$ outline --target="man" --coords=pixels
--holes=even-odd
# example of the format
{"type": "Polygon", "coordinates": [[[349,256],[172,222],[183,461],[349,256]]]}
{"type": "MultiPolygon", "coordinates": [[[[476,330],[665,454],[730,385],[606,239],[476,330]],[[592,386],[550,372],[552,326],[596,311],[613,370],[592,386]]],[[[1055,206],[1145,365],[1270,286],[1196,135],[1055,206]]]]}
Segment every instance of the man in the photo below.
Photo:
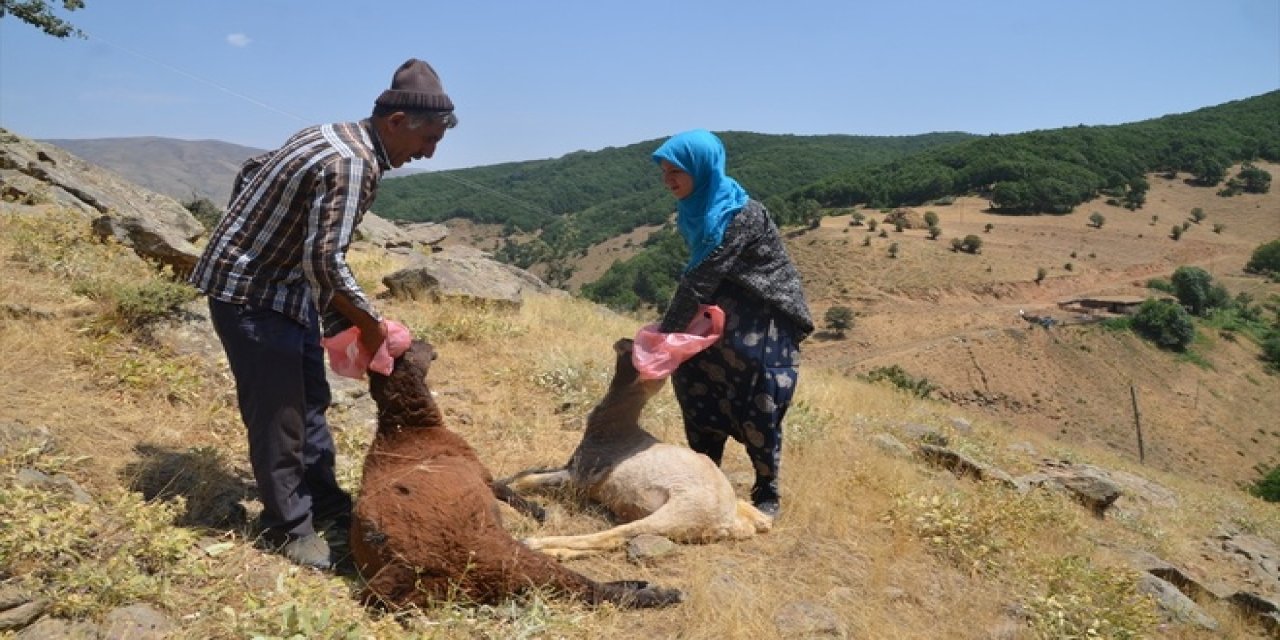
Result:
{"type": "Polygon", "coordinates": [[[279,149],[247,161],[237,175],[232,199],[189,280],[208,297],[212,323],[224,347],[236,385],[238,404],[247,430],[250,460],[263,507],[261,518],[262,540],[297,564],[325,569],[333,567],[329,546],[321,534],[325,521],[345,534],[352,506],[350,495],[339,487],[334,473],[335,445],[324,414],[331,399],[320,338],[353,326],[359,327],[362,347],[374,354],[386,337],[386,326],[358,285],[344,258],[354,232],[373,200],[383,172],[412,160],[432,157],[446,130],[456,125],[452,104],[432,66],[412,58],[396,70],[391,86],[378,97],[371,117],[362,121],[314,126],[298,132],[279,149]]]}

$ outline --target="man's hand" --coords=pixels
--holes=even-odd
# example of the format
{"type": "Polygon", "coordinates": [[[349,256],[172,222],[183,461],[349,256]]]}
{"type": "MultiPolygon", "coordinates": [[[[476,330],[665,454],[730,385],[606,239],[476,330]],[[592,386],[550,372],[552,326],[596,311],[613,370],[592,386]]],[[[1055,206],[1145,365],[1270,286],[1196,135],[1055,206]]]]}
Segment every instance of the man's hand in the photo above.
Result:
{"type": "Polygon", "coordinates": [[[382,321],[367,327],[360,327],[360,340],[362,349],[372,358],[387,339],[387,327],[385,321],[382,321]]]}
{"type": "Polygon", "coordinates": [[[347,298],[345,294],[339,292],[334,294],[330,303],[360,331],[360,345],[371,359],[387,338],[387,328],[384,322],[362,310],[347,298]]]}

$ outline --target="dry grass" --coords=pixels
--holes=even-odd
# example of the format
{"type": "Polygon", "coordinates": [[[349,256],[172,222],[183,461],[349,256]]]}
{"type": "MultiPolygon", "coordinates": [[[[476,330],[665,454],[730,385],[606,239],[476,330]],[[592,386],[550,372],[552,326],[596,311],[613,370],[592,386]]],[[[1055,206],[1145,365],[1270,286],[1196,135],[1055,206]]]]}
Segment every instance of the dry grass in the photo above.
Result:
{"type": "MultiPolygon", "coordinates": [[[[215,349],[203,357],[182,354],[132,332],[90,330],[106,311],[74,292],[86,277],[119,284],[152,277],[150,268],[109,246],[81,240],[75,220],[54,225],[0,217],[0,299],[25,305],[30,314],[0,315],[0,424],[47,428],[57,445],[49,452],[8,444],[0,452],[0,574],[59,600],[62,613],[92,617],[123,601],[148,601],[168,611],[184,637],[469,638],[776,637],[778,614],[796,603],[815,603],[831,610],[850,638],[985,638],[1021,612],[1025,637],[1083,637],[1091,627],[1103,637],[1261,637],[1258,630],[1215,608],[1225,636],[1155,628],[1147,601],[1137,597],[1114,547],[1149,549],[1176,563],[1207,570],[1200,545],[1216,526],[1232,524],[1280,543],[1277,507],[1178,474],[1145,467],[1114,451],[1013,429],[988,417],[862,382],[821,360],[806,365],[787,427],[784,467],[785,514],[773,532],[749,541],[686,547],[650,566],[630,565],[620,553],[572,562],[575,568],[600,579],[640,578],[684,589],[688,602],[662,611],[593,610],[536,596],[493,608],[450,603],[393,618],[357,606],[353,581],[299,570],[253,548],[242,526],[178,527],[185,503],[203,497],[193,488],[181,500],[142,502],[130,489],[142,479],[140,445],[176,456],[208,479],[204,492],[245,480],[245,444],[228,378],[215,349]],[[1124,516],[1100,521],[1053,493],[1024,494],[956,478],[880,449],[872,438],[908,423],[928,424],[951,437],[956,447],[1017,474],[1028,471],[1036,461],[1012,445],[1139,475],[1178,495],[1176,507],[1129,509],[1124,516]],[[19,488],[14,473],[31,467],[72,477],[97,496],[95,505],[75,505],[56,493],[19,488]],[[950,419],[962,416],[974,423],[970,434],[954,430],[950,419]],[[66,568],[72,550],[81,562],[74,572],[66,568]],[[102,546],[104,532],[118,543],[102,546]]],[[[613,340],[632,334],[643,319],[618,316],[577,299],[533,298],[517,311],[444,303],[380,301],[383,310],[438,346],[431,382],[450,427],[465,435],[496,475],[564,462],[579,439],[584,416],[609,381],[613,340]]],[[[331,416],[339,445],[341,478],[353,491],[372,428],[367,396],[331,416]]],[[[508,524],[516,534],[585,531],[605,525],[603,517],[569,502],[551,501],[549,522],[541,527],[508,511],[508,524]]],[[[684,442],[678,409],[666,390],[647,408],[643,424],[669,442],[684,442]]],[[[398,259],[363,248],[352,253],[354,268],[370,292],[398,259]]],[[[730,446],[724,469],[744,495],[752,479],[742,448],[730,446]]]]}

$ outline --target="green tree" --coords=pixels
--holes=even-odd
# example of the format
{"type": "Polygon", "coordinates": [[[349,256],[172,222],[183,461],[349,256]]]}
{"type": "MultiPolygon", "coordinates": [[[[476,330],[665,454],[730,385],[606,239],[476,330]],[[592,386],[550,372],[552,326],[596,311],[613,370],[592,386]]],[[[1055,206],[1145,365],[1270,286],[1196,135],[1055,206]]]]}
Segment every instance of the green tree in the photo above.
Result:
{"type": "Polygon", "coordinates": [[[933,227],[938,225],[939,221],[939,215],[934,211],[930,210],[925,212],[924,217],[924,221],[927,227],[933,227]]]}
{"type": "Polygon", "coordinates": [[[1179,225],[1174,225],[1171,230],[1170,235],[1171,238],[1176,241],[1180,239],[1183,233],[1183,228],[1179,225]]]}
{"type": "Polygon", "coordinates": [[[1102,228],[1105,223],[1105,217],[1100,212],[1094,211],[1089,217],[1089,221],[1092,226],[1096,228],[1102,228]]]}
{"type": "Polygon", "coordinates": [[[928,237],[930,240],[934,240],[938,238],[942,232],[942,229],[938,226],[932,225],[928,227],[928,237]]]}
{"type": "Polygon", "coordinates": [[[1225,290],[1217,291],[1222,287],[1216,287],[1210,274],[1202,268],[1191,266],[1181,266],[1176,269],[1171,278],[1175,296],[1182,305],[1188,308],[1191,313],[1196,316],[1204,316],[1210,309],[1222,306],[1222,300],[1225,296],[1225,290]]]}
{"type": "Polygon", "coordinates": [[[890,258],[897,258],[899,253],[899,243],[895,242],[889,246],[888,250],[888,254],[890,258]]]}
{"type": "Polygon", "coordinates": [[[854,326],[855,318],[853,310],[845,306],[832,306],[826,312],[824,318],[827,328],[835,332],[837,336],[841,338],[845,337],[846,332],[854,326]]]}
{"type": "Polygon", "coordinates": [[[1260,194],[1268,192],[1272,177],[1270,173],[1250,163],[1246,163],[1242,168],[1237,177],[1240,181],[1242,189],[1247,192],[1260,194]]]}
{"type": "Polygon", "coordinates": [[[1246,272],[1266,275],[1271,274],[1280,274],[1280,238],[1259,246],[1255,249],[1245,267],[1246,272]]]}
{"type": "Polygon", "coordinates": [[[1201,207],[1196,207],[1191,210],[1190,214],[1193,222],[1198,224],[1204,220],[1208,216],[1201,207]]]}
{"type": "Polygon", "coordinates": [[[1043,267],[1039,267],[1036,274],[1035,281],[1038,285],[1047,277],[1048,273],[1047,269],[1043,267]]]}
{"type": "Polygon", "coordinates": [[[980,252],[983,242],[979,236],[970,234],[971,235],[966,235],[962,242],[962,247],[964,251],[972,254],[976,254],[980,252]]]}
{"type": "MultiPolygon", "coordinates": [[[[63,19],[54,14],[54,10],[46,0],[0,0],[0,18],[10,14],[18,19],[39,29],[48,35],[58,38],[73,36],[81,38],[85,37],[81,31],[63,19]]],[[[84,8],[83,0],[61,0],[62,9],[69,12],[84,8]]]]}
{"type": "Polygon", "coordinates": [[[1190,316],[1176,301],[1150,298],[1144,301],[1131,321],[1131,325],[1136,332],[1157,344],[1158,347],[1181,351],[1195,338],[1195,328],[1190,316]]]}
{"type": "Polygon", "coordinates": [[[1147,193],[1149,189],[1149,182],[1142,176],[1134,176],[1129,182],[1127,190],[1124,197],[1124,207],[1130,210],[1135,210],[1142,207],[1145,202],[1147,193]]]}
{"type": "Polygon", "coordinates": [[[1205,155],[1193,161],[1189,169],[1195,176],[1194,182],[1201,186],[1214,186],[1221,182],[1227,175],[1228,163],[1217,157],[1209,155],[1205,155]]]}

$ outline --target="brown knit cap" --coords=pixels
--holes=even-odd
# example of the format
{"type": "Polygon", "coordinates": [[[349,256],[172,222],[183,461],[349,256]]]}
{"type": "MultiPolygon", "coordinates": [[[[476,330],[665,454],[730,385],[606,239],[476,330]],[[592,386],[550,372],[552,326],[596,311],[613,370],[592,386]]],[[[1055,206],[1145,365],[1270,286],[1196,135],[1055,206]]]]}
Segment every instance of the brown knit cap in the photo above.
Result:
{"type": "Polygon", "coordinates": [[[438,76],[432,67],[426,62],[412,57],[402,64],[394,74],[391,86],[376,99],[375,106],[391,108],[401,108],[409,110],[452,111],[455,107],[444,90],[438,76]]]}

